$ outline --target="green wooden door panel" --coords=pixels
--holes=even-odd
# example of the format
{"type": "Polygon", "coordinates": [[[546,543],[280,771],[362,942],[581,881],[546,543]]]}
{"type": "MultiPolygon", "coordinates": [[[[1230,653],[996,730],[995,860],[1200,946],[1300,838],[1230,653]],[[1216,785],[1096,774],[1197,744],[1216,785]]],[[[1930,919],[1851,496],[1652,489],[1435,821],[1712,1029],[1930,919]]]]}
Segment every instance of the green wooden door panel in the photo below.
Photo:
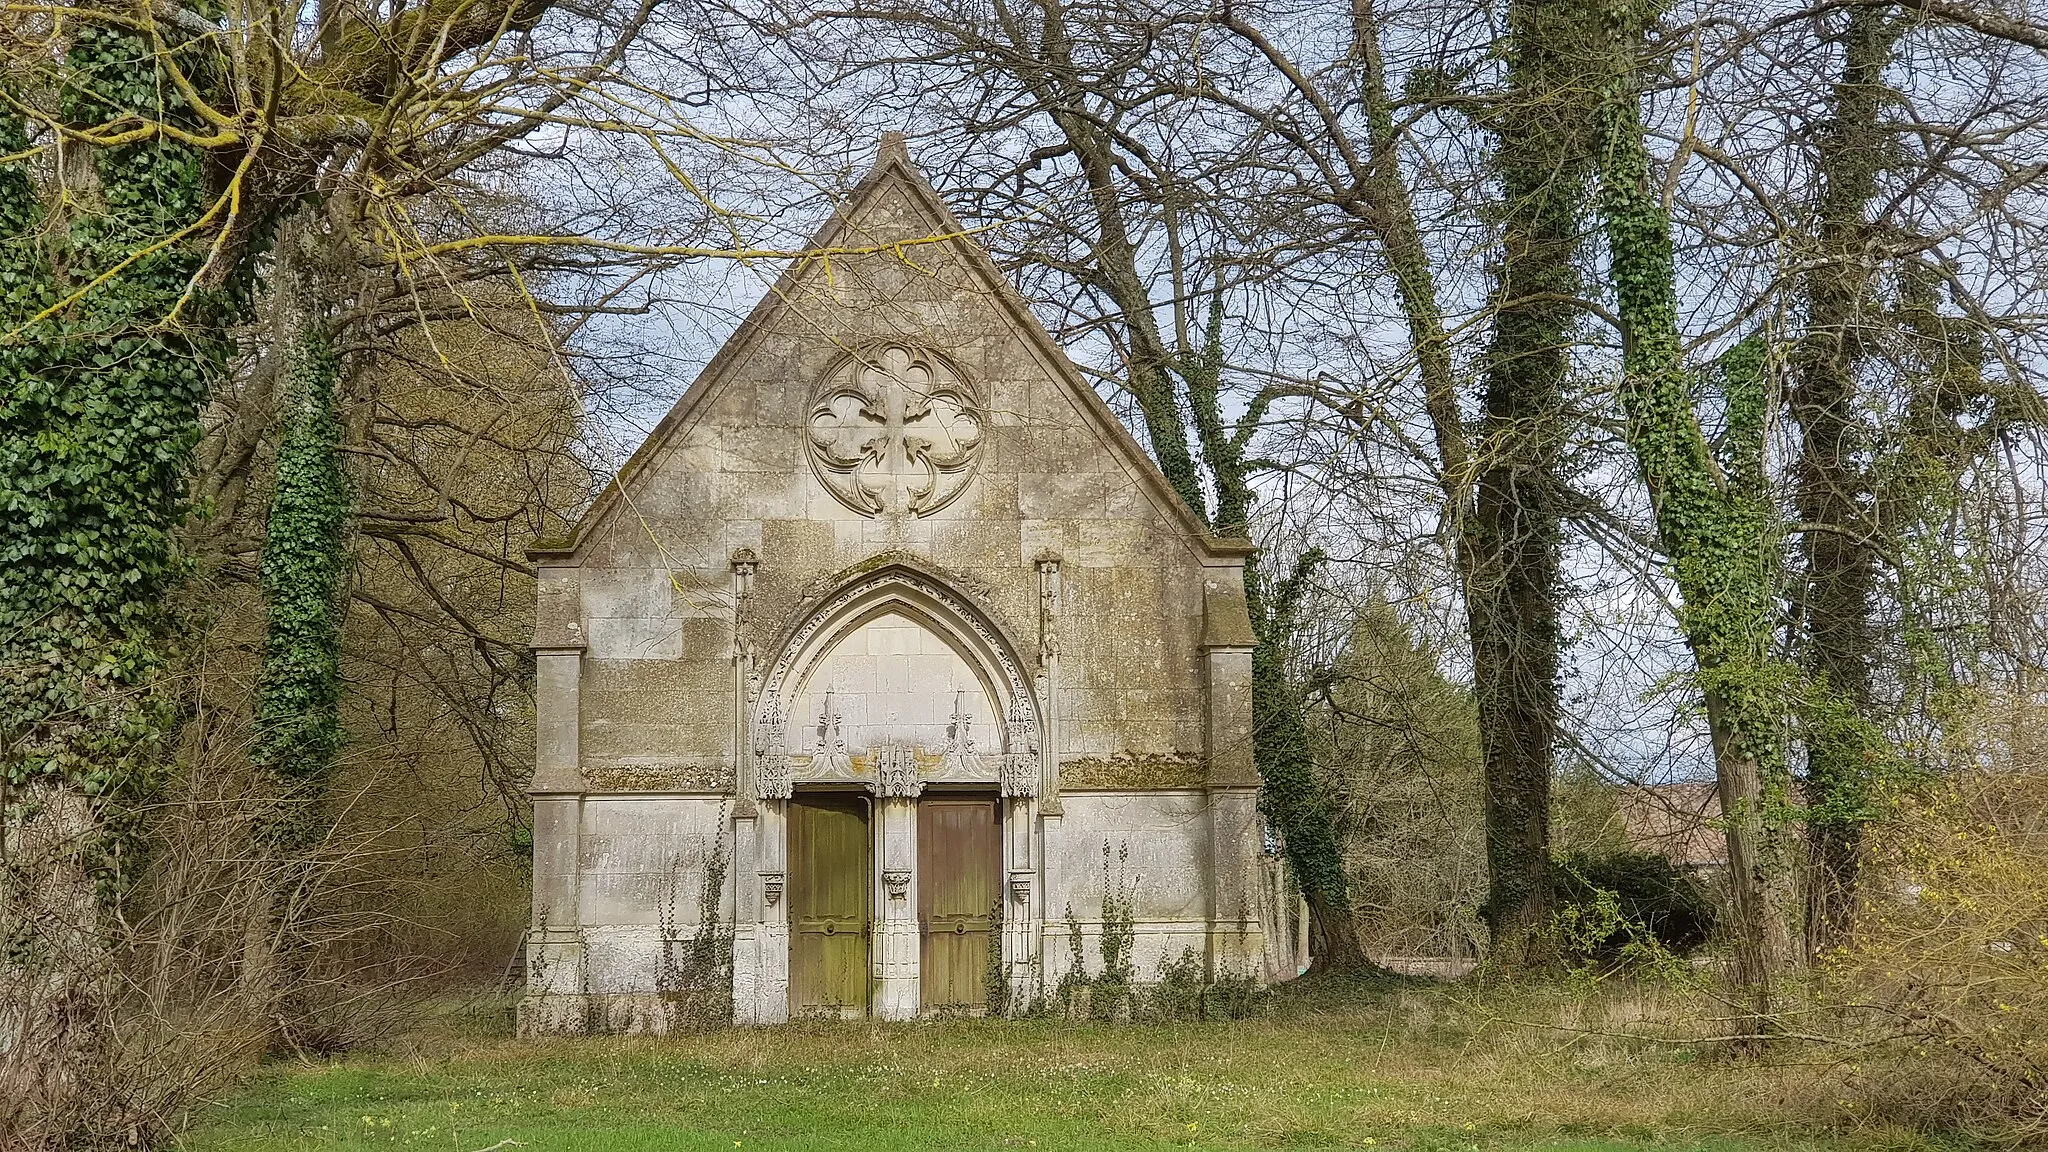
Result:
{"type": "Polygon", "coordinates": [[[923,799],[918,807],[919,911],[922,936],[921,961],[922,1004],[927,1009],[981,1009],[986,1007],[986,976],[1000,889],[1000,846],[996,798],[989,796],[948,796],[923,799]]]}
{"type": "Polygon", "coordinates": [[[790,981],[791,1006],[794,1013],[864,1016],[868,1005],[870,861],[871,841],[865,798],[826,794],[793,798],[788,807],[788,892],[791,942],[790,981]]]}

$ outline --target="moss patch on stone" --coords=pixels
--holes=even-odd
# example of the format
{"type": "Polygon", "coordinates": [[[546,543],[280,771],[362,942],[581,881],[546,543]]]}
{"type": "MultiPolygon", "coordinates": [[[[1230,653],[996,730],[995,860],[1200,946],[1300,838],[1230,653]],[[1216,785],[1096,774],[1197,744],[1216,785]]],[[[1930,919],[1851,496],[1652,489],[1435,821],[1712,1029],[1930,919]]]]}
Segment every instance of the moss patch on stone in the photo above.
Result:
{"type": "Polygon", "coordinates": [[[1201,757],[1185,752],[1159,754],[1115,753],[1105,756],[1080,757],[1062,761],[1060,768],[1060,787],[1062,791],[1111,791],[1201,788],[1207,781],[1206,765],[1201,757]]]}
{"type": "Polygon", "coordinates": [[[669,792],[730,793],[734,787],[734,773],[731,767],[722,764],[674,763],[636,763],[592,766],[585,768],[583,775],[590,790],[605,792],[669,792]]]}

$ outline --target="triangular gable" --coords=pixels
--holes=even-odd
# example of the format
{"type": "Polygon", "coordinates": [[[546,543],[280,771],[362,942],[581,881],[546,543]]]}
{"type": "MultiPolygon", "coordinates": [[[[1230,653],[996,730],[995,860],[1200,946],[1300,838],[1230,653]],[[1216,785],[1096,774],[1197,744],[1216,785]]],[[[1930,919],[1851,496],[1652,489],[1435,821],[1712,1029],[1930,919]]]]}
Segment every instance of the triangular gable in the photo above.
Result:
{"type": "Polygon", "coordinates": [[[573,526],[567,540],[536,545],[527,552],[532,560],[570,560],[619,507],[623,496],[677,431],[690,425],[699,409],[720,391],[730,373],[752,355],[757,342],[773,330],[806,276],[823,275],[830,254],[870,254],[880,245],[902,248],[910,260],[919,246],[947,245],[981,284],[1016,334],[1035,352],[1047,375],[1061,385],[1102,444],[1134,475],[1151,503],[1204,558],[1228,560],[1243,557],[1255,550],[1247,540],[1215,537],[1179,496],[1140,445],[1085,379],[990,258],[909,158],[901,132],[885,133],[876,164],[814,235],[805,250],[822,254],[792,261],[678,401],[619,470],[618,474],[573,526]],[[904,191],[930,223],[929,238],[891,242],[864,234],[864,219],[891,189],[904,191]]]}

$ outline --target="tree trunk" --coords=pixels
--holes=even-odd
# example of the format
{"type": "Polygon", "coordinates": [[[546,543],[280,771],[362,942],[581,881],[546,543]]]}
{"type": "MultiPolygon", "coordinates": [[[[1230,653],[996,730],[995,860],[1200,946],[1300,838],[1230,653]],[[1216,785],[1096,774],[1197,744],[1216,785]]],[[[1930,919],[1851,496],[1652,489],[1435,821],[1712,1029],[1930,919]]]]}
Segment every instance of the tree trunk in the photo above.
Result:
{"type": "Polygon", "coordinates": [[[1795,385],[1787,404],[1801,431],[1795,506],[1807,527],[1799,546],[1805,584],[1800,597],[1801,657],[1811,699],[1805,725],[1809,819],[1807,950],[1812,955],[1842,942],[1853,906],[1858,844],[1871,775],[1882,752],[1869,719],[1876,648],[1872,616],[1877,557],[1870,546],[1872,479],[1867,463],[1871,439],[1862,419],[1856,378],[1863,359],[1872,263],[1864,214],[1876,192],[1889,134],[1879,121],[1884,102],[1882,76],[1902,25],[1884,8],[1854,8],[1847,14],[1843,71],[1834,91],[1832,114],[1819,135],[1818,265],[1804,279],[1806,330],[1795,351],[1795,385]]]}
{"type": "Polygon", "coordinates": [[[1531,950],[1552,916],[1549,812],[1559,705],[1559,458],[1566,435],[1563,412],[1580,281],[1575,264],[1588,170],[1585,47],[1592,41],[1585,7],[1576,0],[1514,0],[1509,7],[1508,97],[1489,125],[1494,131],[1503,231],[1485,381],[1484,419],[1466,591],[1486,775],[1485,820],[1491,888],[1485,914],[1497,957],[1535,960],[1531,950]]]}
{"type": "Polygon", "coordinates": [[[1486,786],[1484,810],[1490,888],[1485,915],[1499,954],[1528,958],[1523,944],[1547,926],[1551,912],[1549,809],[1558,708],[1557,521],[1552,493],[1573,314],[1568,300],[1524,300],[1524,296],[1576,293],[1577,218],[1586,172],[1583,116],[1576,125],[1553,107],[1564,87],[1570,51],[1547,52],[1550,36],[1532,34],[1565,4],[1523,2],[1510,17],[1532,27],[1510,61],[1510,82],[1522,96],[1501,133],[1501,171],[1508,226],[1479,460],[1471,459],[1431,267],[1401,171],[1392,111],[1371,0],[1353,0],[1353,45],[1369,127],[1369,177],[1363,211],[1393,273],[1436,444],[1440,480],[1472,648],[1486,786]]]}
{"type": "MultiPolygon", "coordinates": [[[[1489,888],[1483,911],[1495,959],[1514,965],[1541,961],[1540,939],[1553,914],[1549,813],[1556,730],[1557,682],[1556,553],[1554,543],[1530,538],[1515,511],[1494,509],[1495,522],[1482,520],[1474,580],[1468,585],[1468,619],[1474,655],[1474,678],[1485,779],[1483,812],[1489,888]]],[[[1481,482],[1481,509],[1502,495],[1481,482]]]]}
{"type": "Polygon", "coordinates": [[[1768,1024],[1777,983],[1797,967],[1799,958],[1794,931],[1799,911],[1793,871],[1790,835],[1771,806],[1783,802],[1782,792],[1775,797],[1763,763],[1739,736],[1741,729],[1724,694],[1710,691],[1705,698],[1717,766],[1717,793],[1724,814],[1732,911],[1736,985],[1746,991],[1753,1031],[1760,1033],[1768,1024]]]}
{"type": "Polygon", "coordinates": [[[1312,939],[1310,975],[1340,973],[1357,975],[1383,972],[1367,955],[1357,932],[1355,917],[1347,900],[1321,890],[1303,890],[1311,919],[1312,939]]]}
{"type": "Polygon", "coordinates": [[[104,917],[90,862],[103,837],[92,801],[79,789],[64,783],[38,783],[21,790],[7,819],[6,867],[0,870],[0,930],[8,944],[0,959],[0,1147],[58,1148],[77,1135],[99,1104],[94,1095],[103,1084],[113,1041],[111,919],[104,917]]]}

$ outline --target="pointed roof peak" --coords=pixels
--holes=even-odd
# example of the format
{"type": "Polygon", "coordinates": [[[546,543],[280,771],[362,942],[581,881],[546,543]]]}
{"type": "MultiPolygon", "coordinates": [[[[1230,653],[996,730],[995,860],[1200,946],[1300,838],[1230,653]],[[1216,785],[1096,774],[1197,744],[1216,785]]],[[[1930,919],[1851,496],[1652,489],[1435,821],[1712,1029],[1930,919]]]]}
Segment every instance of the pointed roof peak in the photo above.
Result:
{"type": "MultiPolygon", "coordinates": [[[[1248,540],[1216,537],[1166,481],[1150,458],[1071,362],[968,228],[964,227],[926,175],[910,160],[905,133],[891,129],[881,134],[874,167],[839,201],[806,247],[810,252],[841,253],[838,263],[860,258],[907,260],[904,249],[930,244],[955,252],[967,277],[950,290],[991,302],[997,315],[990,317],[1019,338],[1080,409],[1099,437],[1129,468],[1167,518],[1179,524],[1185,539],[1205,557],[1234,564],[1253,551],[1248,540]]],[[[722,387],[771,332],[792,340],[797,333],[777,329],[803,284],[816,278],[831,292],[833,260],[801,256],[789,262],[772,287],[574,526],[569,540],[531,549],[535,560],[574,563],[594,527],[606,521],[675,431],[699,420],[708,396],[722,387]]],[[[928,268],[911,265],[927,276],[937,276],[928,268]]],[[[801,331],[814,336],[807,321],[801,331]]]]}
{"type": "Polygon", "coordinates": [[[877,167],[893,160],[906,166],[913,167],[908,151],[906,134],[899,130],[889,130],[882,133],[877,154],[877,167]]]}
{"type": "Polygon", "coordinates": [[[899,129],[882,132],[872,165],[835,207],[832,221],[812,239],[812,248],[826,248],[826,238],[837,227],[849,225],[864,233],[875,212],[880,209],[882,190],[892,187],[906,191],[923,205],[923,213],[932,217],[933,238],[962,234],[965,230],[926,175],[911,159],[905,133],[899,129]]]}

